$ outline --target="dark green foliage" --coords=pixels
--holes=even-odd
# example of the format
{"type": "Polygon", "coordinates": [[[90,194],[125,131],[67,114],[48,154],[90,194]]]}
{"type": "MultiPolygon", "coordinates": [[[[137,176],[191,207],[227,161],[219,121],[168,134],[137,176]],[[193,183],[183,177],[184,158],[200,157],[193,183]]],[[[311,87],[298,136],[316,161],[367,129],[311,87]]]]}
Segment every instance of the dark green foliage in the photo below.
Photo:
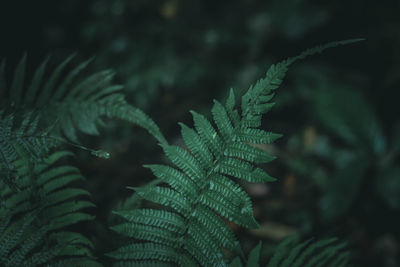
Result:
{"type": "MultiPolygon", "coordinates": [[[[226,221],[248,228],[257,228],[258,224],[253,215],[252,201],[243,186],[244,182],[259,183],[276,181],[257,165],[270,162],[275,158],[256,145],[272,144],[281,135],[262,130],[262,116],[273,107],[272,99],[275,91],[281,84],[289,66],[295,61],[338,45],[349,44],[359,39],[331,43],[307,50],[296,57],[290,58],[270,67],[265,78],[261,79],[242,96],[240,106],[232,89],[225,104],[215,101],[211,110],[212,120],[192,110],[194,125],[193,129],[180,122],[181,132],[185,147],[169,145],[156,124],[143,112],[129,105],[120,91],[123,87],[110,84],[115,72],[108,70],[99,72],[82,79],[80,74],[91,61],[85,61],[67,73],[64,79],[60,78],[73,57],[69,57],[54,70],[48,79],[44,79],[49,58],[45,59],[33,76],[30,84],[25,88],[26,55],[18,64],[10,88],[6,86],[4,75],[5,63],[0,66],[0,92],[8,97],[3,99],[0,111],[1,176],[0,183],[0,263],[5,266],[99,266],[93,253],[94,245],[90,239],[82,233],[75,230],[74,226],[95,219],[87,210],[96,207],[89,199],[89,192],[73,185],[84,178],[78,169],[61,161],[72,152],[53,149],[65,143],[82,148],[99,157],[109,158],[109,153],[101,150],[93,150],[65,140],[63,136],[75,143],[78,139],[77,131],[92,135],[99,135],[97,127],[103,125],[102,117],[123,119],[143,127],[157,139],[166,156],[174,165],[146,165],[158,179],[144,186],[132,188],[136,193],[115,214],[119,215],[120,223],[110,229],[126,237],[129,242],[107,255],[117,260],[114,266],[227,266],[233,256],[244,258],[240,245],[226,221]],[[153,208],[139,208],[142,199],[153,203],[153,208]]],[[[345,244],[334,244],[335,238],[310,244],[306,242],[298,244],[291,237],[280,244],[268,266],[340,266],[346,266],[349,254],[339,254],[345,244]]],[[[246,266],[259,266],[261,243],[250,254],[246,266]]],[[[241,258],[236,258],[228,265],[241,267],[241,258]]]]}
{"type": "Polygon", "coordinates": [[[123,94],[119,92],[123,87],[109,84],[114,73],[108,70],[96,73],[81,80],[77,79],[80,72],[88,65],[89,61],[84,62],[68,73],[64,79],[60,78],[67,64],[72,60],[73,56],[69,57],[55,69],[48,79],[43,79],[49,57],[42,64],[35,73],[29,86],[24,89],[25,79],[26,56],[18,63],[10,89],[5,84],[5,60],[0,67],[0,93],[9,97],[1,99],[0,116],[0,165],[1,169],[0,190],[0,221],[2,225],[0,233],[0,259],[3,266],[43,266],[99,266],[93,255],[94,246],[90,240],[81,233],[69,230],[75,224],[95,219],[86,210],[95,206],[88,198],[89,192],[72,185],[83,178],[77,168],[59,163],[64,157],[73,154],[67,151],[49,152],[55,148],[66,143],[88,150],[95,156],[108,158],[110,154],[101,150],[92,150],[64,140],[59,130],[71,141],[77,142],[76,130],[89,134],[98,134],[97,125],[102,125],[101,117],[119,118],[127,120],[143,127],[162,143],[167,143],[155,123],[144,113],[126,103],[123,94]]]}
{"type": "MultiPolygon", "coordinates": [[[[75,81],[82,80],[84,73],[111,68],[117,71],[114,84],[123,84],[127,102],[144,109],[157,122],[170,143],[186,147],[176,121],[181,121],[192,128],[190,109],[211,118],[212,99],[225,100],[229,93],[226,89],[233,87],[238,100],[248,90],[248,85],[263,75],[267,66],[318,42],[360,35],[367,37],[367,42],[332,50],[290,68],[290,73],[273,99],[275,104],[267,117],[262,119],[263,129],[285,134],[276,143],[256,146],[279,158],[265,166],[265,170],[279,180],[273,183],[255,184],[240,183],[251,198],[255,216],[261,228],[253,231],[228,223],[247,255],[251,245],[263,240],[262,257],[270,255],[272,245],[288,234],[297,233],[301,236],[339,236],[349,241],[352,251],[352,265],[366,267],[383,267],[400,266],[399,198],[400,134],[399,106],[400,70],[398,1],[364,1],[250,0],[246,1],[116,0],[63,0],[58,1],[3,1],[0,69],[4,67],[9,91],[14,80],[13,73],[24,50],[28,52],[22,93],[31,85],[35,66],[39,67],[47,52],[51,54],[43,75],[44,83],[59,63],[74,51],[80,52],[63,70],[60,81],[83,59],[96,57],[75,81]],[[7,57],[7,66],[1,64],[3,57],[7,57]]],[[[108,119],[104,116],[107,127],[96,124],[100,137],[84,134],[76,127],[76,135],[82,145],[94,148],[93,154],[110,156],[108,160],[94,157],[85,151],[77,151],[77,160],[71,159],[88,179],[81,185],[90,191],[98,208],[88,211],[98,218],[93,222],[71,227],[91,237],[100,261],[109,267],[115,259],[100,256],[115,249],[123,238],[107,228],[125,220],[119,216],[109,216],[112,210],[124,210],[136,207],[154,208],[155,204],[149,203],[130,190],[124,190],[125,186],[138,187],[152,180],[159,185],[162,180],[155,177],[150,169],[140,168],[144,164],[154,163],[169,165],[152,138],[129,123],[108,119]]],[[[14,114],[16,127],[25,115],[14,114]]],[[[0,101],[8,101],[9,94],[0,92],[0,101]]],[[[228,152],[234,155],[243,152],[241,147],[228,152]]],[[[38,131],[44,130],[47,126],[38,124],[38,131]]]]}
{"type": "Polygon", "coordinates": [[[376,115],[365,97],[357,91],[351,88],[341,86],[338,88],[325,88],[320,90],[316,90],[313,96],[313,103],[316,114],[325,128],[329,129],[330,132],[338,136],[349,145],[353,146],[358,150],[362,152],[371,152],[380,155],[386,148],[387,144],[384,139],[382,129],[378,122],[376,115]],[[367,149],[372,151],[361,151],[367,149]]]}
{"type": "MultiPolygon", "coordinates": [[[[161,143],[166,143],[165,139],[161,133],[157,125],[145,114],[140,110],[129,105],[125,100],[124,96],[120,91],[124,88],[119,85],[114,85],[110,82],[116,73],[111,70],[106,70],[95,73],[84,78],[80,78],[81,73],[91,61],[91,59],[80,64],[65,75],[65,78],[61,78],[69,62],[73,59],[74,54],[63,61],[58,67],[54,69],[50,76],[45,81],[44,77],[46,66],[49,58],[46,58],[35,73],[29,86],[25,90],[23,87],[25,76],[26,55],[22,58],[14,74],[14,79],[10,88],[6,87],[5,82],[0,83],[0,91],[9,92],[9,99],[5,98],[2,104],[4,108],[10,105],[13,108],[25,110],[35,110],[39,113],[41,118],[46,120],[48,125],[50,125],[57,121],[55,129],[60,129],[67,138],[75,142],[78,140],[77,135],[77,130],[90,135],[99,135],[98,125],[103,125],[102,116],[122,119],[138,125],[146,129],[161,143]]],[[[0,70],[0,79],[5,80],[4,76],[4,61],[0,70]]]]}
{"type": "Polygon", "coordinates": [[[395,196],[400,194],[400,184],[397,178],[398,173],[396,164],[392,161],[398,154],[393,143],[395,142],[386,137],[376,115],[368,102],[359,92],[349,89],[339,89],[335,90],[320,90],[315,96],[315,109],[320,120],[324,127],[329,129],[332,135],[341,139],[351,150],[343,146],[337,146],[338,154],[344,155],[335,162],[338,166],[334,179],[331,180],[321,201],[321,205],[326,219],[331,220],[336,218],[349,210],[358,195],[362,190],[362,184],[368,179],[374,179],[374,190],[381,199],[388,204],[389,208],[399,209],[400,205],[399,199],[395,196]],[[341,101],[344,97],[348,101],[341,101]]]}
{"type": "Polygon", "coordinates": [[[97,266],[92,254],[93,244],[82,234],[65,230],[69,226],[82,221],[92,220],[93,216],[89,215],[85,210],[95,206],[88,199],[89,193],[85,190],[69,185],[83,178],[78,169],[68,165],[57,164],[62,158],[72,154],[68,152],[57,152],[44,159],[42,163],[36,163],[32,171],[27,167],[22,159],[16,162],[20,178],[18,184],[19,192],[14,192],[8,187],[1,186],[0,195],[3,203],[0,209],[1,225],[0,236],[1,244],[0,253],[4,266],[38,266],[42,264],[49,264],[66,266],[68,262],[80,261],[73,266],[97,266]]]}
{"type": "Polygon", "coordinates": [[[43,249],[39,249],[44,245],[43,242],[44,238],[47,233],[47,227],[39,227],[33,224],[34,219],[36,219],[36,214],[28,213],[20,219],[10,224],[12,218],[11,214],[4,218],[1,222],[0,240],[2,241],[0,249],[0,262],[2,266],[37,266],[44,263],[52,261],[60,252],[61,249],[58,245],[52,248],[46,247],[43,249]]]}
{"type": "Polygon", "coordinates": [[[232,89],[225,105],[215,100],[212,110],[213,123],[203,116],[193,111],[194,130],[181,123],[183,137],[187,149],[177,146],[162,145],[165,154],[175,167],[163,165],[148,165],[152,172],[164,183],[134,189],[138,195],[147,200],[164,206],[166,210],[154,210],[148,209],[117,212],[127,221],[111,228],[117,232],[143,242],[133,242],[107,255],[120,260],[119,265],[166,263],[183,266],[226,266],[227,259],[224,252],[237,250],[236,238],[221,217],[247,228],[256,228],[258,224],[253,216],[252,204],[249,196],[235,180],[239,179],[249,182],[266,182],[275,180],[255,164],[269,162],[274,158],[252,144],[270,144],[280,136],[260,129],[262,117],[272,106],[273,91],[279,87],[288,68],[294,61],[335,46],[360,41],[356,40],[332,43],[307,50],[298,56],[284,61],[270,67],[264,79],[260,79],[242,98],[240,111],[236,107],[235,96],[232,89]]]}
{"type": "Polygon", "coordinates": [[[335,238],[317,241],[310,243],[310,240],[297,244],[293,236],[286,239],[280,243],[275,252],[267,267],[287,267],[291,266],[296,267],[302,266],[306,267],[319,266],[328,266],[337,267],[347,266],[349,259],[348,252],[342,250],[346,247],[346,243],[337,243],[335,238]]]}
{"type": "Polygon", "coordinates": [[[397,211],[400,210],[400,183],[399,179],[400,175],[400,166],[391,166],[386,170],[382,170],[379,176],[375,181],[375,186],[377,191],[379,195],[388,205],[390,207],[397,211]]]}
{"type": "MultiPolygon", "coordinates": [[[[267,267],[298,267],[302,266],[307,267],[328,266],[333,267],[343,267],[348,266],[349,260],[349,253],[345,250],[346,245],[345,243],[341,243],[335,238],[316,241],[312,242],[309,240],[299,243],[297,236],[289,236],[281,242],[276,248],[272,257],[268,262],[267,267]]],[[[260,256],[262,245],[261,241],[259,244],[251,250],[245,266],[248,267],[257,267],[261,265],[261,258],[260,256]]],[[[231,267],[240,267],[244,266],[241,262],[239,258],[235,258],[229,265],[231,267]]]]}
{"type": "Polygon", "coordinates": [[[357,90],[345,86],[340,83],[327,86],[325,81],[318,85],[311,88],[312,96],[310,103],[311,110],[321,128],[318,139],[308,149],[308,153],[298,160],[289,160],[289,165],[295,172],[320,182],[317,183],[321,191],[321,196],[319,200],[320,216],[323,221],[329,223],[348,213],[353,206],[357,203],[357,199],[365,193],[366,199],[361,201],[365,206],[372,199],[382,200],[390,209],[398,210],[400,202],[398,197],[400,185],[398,175],[396,158],[399,154],[396,144],[399,136],[395,133],[391,135],[385,132],[368,100],[357,90]],[[320,163],[321,159],[329,164],[329,166],[334,166],[334,170],[320,163]]]}
{"type": "Polygon", "coordinates": [[[24,167],[32,167],[33,164],[40,161],[43,156],[53,147],[57,145],[58,141],[48,135],[47,129],[43,130],[38,129],[39,115],[32,113],[25,114],[25,116],[20,118],[15,118],[15,114],[7,114],[2,110],[0,110],[0,171],[1,177],[0,179],[14,190],[17,189],[15,180],[19,178],[17,166],[15,164],[17,160],[24,159],[24,167]],[[18,124],[17,121],[21,121],[18,124]]]}
{"type": "Polygon", "coordinates": [[[248,260],[246,264],[246,267],[258,267],[259,265],[260,253],[262,245],[262,242],[258,242],[260,243],[253,249],[251,251],[249,255],[248,260]]]}

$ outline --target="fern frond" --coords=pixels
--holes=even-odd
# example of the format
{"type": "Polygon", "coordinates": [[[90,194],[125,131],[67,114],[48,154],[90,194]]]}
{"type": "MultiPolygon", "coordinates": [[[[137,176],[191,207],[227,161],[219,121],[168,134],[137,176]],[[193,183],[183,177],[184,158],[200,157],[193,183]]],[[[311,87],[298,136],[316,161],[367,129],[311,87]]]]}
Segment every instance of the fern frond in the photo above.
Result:
{"type": "MultiPolygon", "coordinates": [[[[280,85],[289,65],[296,60],[331,47],[351,41],[333,43],[306,51],[298,56],[271,66],[265,77],[249,88],[248,92],[242,98],[241,111],[235,106],[235,93],[231,90],[225,105],[215,100],[211,111],[213,121],[209,120],[204,116],[193,111],[194,130],[181,123],[183,138],[187,148],[162,144],[165,154],[175,167],[160,165],[149,165],[153,172],[163,183],[142,188],[135,188],[137,194],[146,200],[159,204],[177,217],[176,221],[184,221],[184,229],[165,229],[165,218],[152,218],[151,225],[146,224],[146,214],[135,211],[137,216],[144,216],[144,218],[128,221],[111,229],[133,239],[132,243],[108,255],[122,261],[121,266],[128,259],[130,264],[135,260],[141,263],[158,261],[176,266],[186,266],[188,257],[199,266],[227,266],[227,256],[224,251],[236,249],[236,240],[230,229],[226,227],[223,217],[247,228],[259,227],[253,215],[252,204],[249,196],[235,180],[239,179],[249,182],[267,182],[276,180],[255,164],[270,162],[274,157],[252,145],[255,144],[269,144],[281,136],[260,129],[262,116],[274,105],[271,101],[273,92],[280,85]]],[[[117,214],[127,219],[129,211],[121,211],[117,214]]]]}
{"type": "MultiPolygon", "coordinates": [[[[349,262],[349,252],[346,251],[346,243],[342,242],[338,242],[337,238],[326,239],[312,242],[309,240],[300,243],[296,236],[289,236],[278,244],[272,257],[269,261],[266,267],[318,267],[322,266],[337,267],[335,266],[342,267],[348,266],[349,262]]],[[[260,258],[260,253],[262,245],[261,241],[257,246],[251,250],[245,266],[248,267],[256,267],[260,266],[261,259],[260,258]]],[[[240,267],[244,266],[237,256],[229,265],[231,267],[240,267]]]]}
{"type": "MultiPolygon", "coordinates": [[[[158,127],[151,118],[142,111],[128,104],[125,100],[124,96],[120,91],[124,88],[119,85],[114,85],[111,83],[115,73],[111,70],[100,71],[82,79],[80,77],[82,73],[93,59],[83,62],[66,74],[65,78],[61,78],[65,72],[66,67],[73,60],[74,54],[63,61],[52,73],[44,83],[44,76],[49,57],[46,58],[36,71],[29,85],[26,89],[23,86],[25,82],[26,56],[25,54],[16,68],[11,88],[7,88],[4,81],[0,87],[1,94],[8,92],[12,107],[27,111],[35,110],[40,113],[42,118],[47,119],[48,125],[56,121],[60,122],[56,125],[55,130],[61,130],[68,139],[75,142],[78,140],[77,131],[92,135],[99,135],[98,126],[102,124],[102,117],[116,118],[126,120],[145,129],[157,139],[162,145],[167,143],[164,137],[158,127]]],[[[0,81],[4,79],[5,62],[0,67],[0,81]]],[[[2,105],[5,107],[8,105],[5,101],[2,105]]]]}
{"type": "Polygon", "coordinates": [[[17,189],[15,179],[18,179],[18,171],[16,167],[16,161],[18,160],[22,161],[21,168],[28,168],[36,162],[40,162],[43,157],[46,156],[50,149],[56,146],[59,142],[55,139],[48,136],[47,129],[39,129],[38,125],[39,121],[39,116],[33,113],[23,114],[22,118],[18,118],[13,114],[4,115],[4,111],[0,109],[0,171],[2,174],[2,181],[13,189],[17,189]]]}
{"type": "Polygon", "coordinates": [[[59,247],[47,250],[47,255],[39,258],[35,261],[33,260],[35,252],[39,247],[44,245],[44,237],[48,231],[47,226],[39,227],[33,223],[36,217],[35,212],[31,212],[24,215],[22,218],[11,223],[13,216],[11,213],[6,216],[6,222],[5,227],[1,233],[0,231],[0,263],[4,266],[27,266],[26,263],[30,263],[32,266],[36,266],[42,263],[40,258],[50,260],[56,256],[59,251],[59,247]]]}
{"type": "Polygon", "coordinates": [[[92,253],[93,245],[89,239],[79,233],[69,231],[65,229],[78,222],[91,220],[95,217],[85,212],[89,208],[93,208],[94,204],[87,200],[88,192],[82,189],[72,187],[70,184],[84,178],[76,167],[60,164],[60,160],[73,154],[69,152],[61,151],[52,154],[34,165],[33,169],[25,169],[20,166],[24,164],[22,160],[16,161],[16,168],[19,172],[18,192],[13,191],[10,187],[1,187],[0,192],[2,203],[0,210],[0,218],[7,218],[0,226],[0,258],[8,260],[2,263],[6,266],[38,266],[42,264],[55,264],[59,262],[77,259],[88,263],[88,266],[96,266],[92,253]]]}
{"type": "Polygon", "coordinates": [[[338,266],[343,267],[348,265],[349,260],[348,253],[344,250],[346,246],[345,242],[337,243],[338,239],[334,238],[317,241],[310,243],[310,239],[301,243],[298,243],[295,237],[291,236],[281,242],[277,248],[272,258],[266,267],[296,267],[305,266],[309,267],[324,266],[338,266]],[[340,261],[337,261],[337,257],[339,257],[340,261]]]}

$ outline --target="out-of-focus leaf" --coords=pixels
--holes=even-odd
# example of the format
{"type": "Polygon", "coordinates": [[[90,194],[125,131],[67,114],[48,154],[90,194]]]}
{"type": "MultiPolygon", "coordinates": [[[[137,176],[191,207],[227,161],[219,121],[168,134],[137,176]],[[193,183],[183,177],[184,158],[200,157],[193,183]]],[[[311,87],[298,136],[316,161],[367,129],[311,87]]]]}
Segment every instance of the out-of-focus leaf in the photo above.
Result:
{"type": "Polygon", "coordinates": [[[262,245],[262,242],[260,241],[257,246],[253,248],[250,252],[248,260],[246,264],[246,267],[259,267],[260,257],[260,253],[262,245]]]}
{"type": "Polygon", "coordinates": [[[273,222],[269,221],[262,223],[259,228],[250,230],[250,233],[258,238],[271,239],[277,241],[281,240],[289,235],[298,234],[299,230],[293,227],[273,222]]]}
{"type": "Polygon", "coordinates": [[[333,176],[329,183],[327,187],[327,191],[320,201],[320,208],[322,217],[325,221],[329,221],[336,218],[346,212],[352,203],[358,192],[360,188],[360,184],[368,166],[368,161],[361,158],[357,158],[346,166],[339,170],[338,171],[335,176],[333,176]]]}
{"type": "Polygon", "coordinates": [[[386,149],[386,141],[372,107],[368,103],[362,94],[357,91],[339,86],[332,85],[325,88],[315,89],[313,102],[317,116],[322,124],[329,130],[336,135],[340,137],[348,143],[359,148],[366,148],[379,155],[386,149]]]}
{"type": "Polygon", "coordinates": [[[400,122],[399,120],[396,124],[394,131],[393,138],[392,136],[393,142],[391,146],[392,152],[394,157],[398,152],[399,154],[400,150],[400,122]]]}
{"type": "Polygon", "coordinates": [[[400,208],[400,167],[392,167],[394,168],[387,169],[380,174],[375,181],[376,185],[375,187],[379,195],[391,208],[399,210],[400,208]]]}

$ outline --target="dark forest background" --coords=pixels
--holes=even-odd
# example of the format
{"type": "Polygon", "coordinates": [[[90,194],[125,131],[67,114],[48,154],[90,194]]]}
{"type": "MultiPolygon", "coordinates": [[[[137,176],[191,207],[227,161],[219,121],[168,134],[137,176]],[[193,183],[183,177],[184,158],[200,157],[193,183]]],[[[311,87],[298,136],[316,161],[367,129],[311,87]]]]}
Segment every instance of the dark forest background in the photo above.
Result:
{"type": "MultiPolygon", "coordinates": [[[[248,186],[247,190],[254,199],[255,215],[262,227],[256,231],[235,230],[247,252],[260,240],[264,240],[263,254],[269,255],[276,243],[289,234],[298,233],[305,237],[337,236],[348,242],[355,266],[400,266],[400,118],[399,114],[400,66],[400,1],[331,0],[327,1],[297,0],[278,1],[146,0],[73,0],[41,1],[3,0],[0,4],[0,58],[7,58],[9,77],[25,51],[28,56],[28,72],[32,73],[47,55],[51,55],[54,65],[72,53],[77,52],[76,62],[96,56],[90,67],[92,71],[111,68],[117,71],[116,82],[124,85],[128,101],[151,116],[172,143],[181,144],[178,121],[191,125],[190,109],[209,114],[213,98],[224,100],[231,86],[239,95],[264,74],[270,64],[298,54],[308,48],[331,41],[362,37],[367,41],[333,49],[295,64],[277,94],[275,107],[266,117],[264,127],[285,136],[266,149],[279,158],[265,167],[278,181],[273,184],[248,186]]],[[[143,164],[161,162],[164,158],[154,139],[141,129],[113,120],[100,137],[79,136],[84,145],[108,150],[112,156],[109,160],[97,159],[78,149],[76,163],[87,178],[86,185],[97,207],[97,220],[86,230],[97,246],[98,256],[108,250],[111,236],[108,230],[111,210],[131,193],[125,187],[141,185],[153,179],[150,171],[142,168],[143,164]]]]}

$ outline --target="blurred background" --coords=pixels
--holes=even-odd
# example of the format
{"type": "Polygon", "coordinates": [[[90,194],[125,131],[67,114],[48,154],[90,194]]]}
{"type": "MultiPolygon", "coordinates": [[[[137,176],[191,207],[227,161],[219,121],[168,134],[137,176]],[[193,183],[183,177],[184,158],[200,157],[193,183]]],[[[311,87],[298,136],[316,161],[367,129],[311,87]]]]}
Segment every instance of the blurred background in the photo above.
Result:
{"type": "MultiPolygon", "coordinates": [[[[273,184],[247,186],[247,190],[254,200],[255,215],[262,227],[255,231],[248,231],[232,226],[247,252],[260,240],[264,240],[263,255],[267,258],[278,241],[292,233],[302,234],[303,238],[337,236],[348,242],[355,266],[400,266],[400,111],[399,107],[400,71],[400,1],[329,0],[325,1],[299,0],[278,1],[244,0],[240,1],[182,0],[42,0],[35,1],[5,0],[0,2],[0,58],[7,58],[8,75],[12,76],[12,71],[25,51],[28,55],[28,72],[32,74],[43,59],[50,54],[55,65],[73,52],[78,52],[77,62],[96,56],[90,71],[112,68],[118,72],[114,82],[124,84],[128,102],[142,109],[153,118],[171,143],[181,145],[179,121],[192,125],[190,109],[209,115],[213,98],[224,100],[231,86],[239,96],[253,83],[264,75],[269,65],[299,53],[308,48],[331,41],[363,37],[366,41],[330,50],[297,63],[290,68],[287,76],[276,97],[276,106],[265,118],[264,128],[285,135],[274,144],[263,148],[279,158],[263,168],[279,180],[273,184]]],[[[99,257],[113,245],[113,237],[107,228],[113,220],[109,213],[132,193],[125,187],[141,185],[153,179],[150,171],[142,168],[143,164],[165,162],[158,144],[145,131],[122,122],[110,121],[100,137],[79,136],[84,145],[109,151],[112,156],[109,160],[95,158],[78,150],[76,163],[88,179],[84,184],[92,194],[97,207],[97,220],[86,230],[96,244],[99,257]]]]}

